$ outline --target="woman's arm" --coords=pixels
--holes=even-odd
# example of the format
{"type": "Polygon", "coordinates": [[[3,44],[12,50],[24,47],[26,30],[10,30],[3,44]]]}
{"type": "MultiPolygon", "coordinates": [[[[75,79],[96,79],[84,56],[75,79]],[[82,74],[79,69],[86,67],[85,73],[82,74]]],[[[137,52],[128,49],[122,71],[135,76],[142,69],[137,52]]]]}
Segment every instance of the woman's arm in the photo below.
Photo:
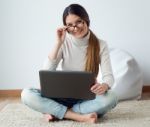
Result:
{"type": "Polygon", "coordinates": [[[102,83],[100,83],[96,81],[95,85],[92,86],[91,89],[92,92],[99,95],[102,94],[103,94],[109,89],[110,89],[114,82],[113,74],[112,71],[111,64],[110,60],[108,46],[107,48],[107,43],[103,41],[101,41],[100,46],[100,56],[101,64],[100,62],[101,73],[99,72],[102,76],[102,81],[103,79],[102,83]]]}
{"type": "Polygon", "coordinates": [[[101,42],[101,50],[100,54],[101,64],[100,65],[101,69],[102,81],[103,79],[102,83],[105,84],[106,84],[110,87],[108,88],[111,88],[114,82],[114,79],[112,70],[110,58],[109,53],[108,47],[106,42],[102,41],[101,42]]]}
{"type": "Polygon", "coordinates": [[[42,69],[56,70],[57,66],[60,61],[62,57],[62,44],[64,43],[66,32],[65,28],[64,27],[62,28],[57,29],[57,37],[56,42],[52,50],[49,54],[47,59],[45,61],[43,65],[43,68],[42,69]]]}
{"type": "Polygon", "coordinates": [[[66,34],[66,27],[61,27],[63,28],[58,28],[57,31],[57,37],[56,42],[52,51],[53,52],[50,52],[49,56],[48,56],[50,60],[55,60],[57,57],[59,50],[61,47],[61,46],[64,42],[66,34]]]}

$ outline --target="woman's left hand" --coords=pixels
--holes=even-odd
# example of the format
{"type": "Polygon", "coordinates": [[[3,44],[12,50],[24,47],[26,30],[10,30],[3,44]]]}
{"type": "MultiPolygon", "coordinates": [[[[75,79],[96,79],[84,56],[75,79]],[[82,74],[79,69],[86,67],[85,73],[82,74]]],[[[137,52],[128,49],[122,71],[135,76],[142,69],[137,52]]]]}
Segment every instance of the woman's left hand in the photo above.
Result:
{"type": "Polygon", "coordinates": [[[91,91],[96,94],[99,95],[104,94],[109,88],[108,84],[102,83],[103,84],[98,83],[94,84],[91,88],[91,91]]]}

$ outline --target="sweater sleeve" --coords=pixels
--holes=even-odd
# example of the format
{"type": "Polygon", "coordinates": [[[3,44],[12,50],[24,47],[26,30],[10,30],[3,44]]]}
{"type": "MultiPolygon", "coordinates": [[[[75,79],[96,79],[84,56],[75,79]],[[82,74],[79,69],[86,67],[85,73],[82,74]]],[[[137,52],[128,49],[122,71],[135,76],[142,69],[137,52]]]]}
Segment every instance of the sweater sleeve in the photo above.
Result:
{"type": "Polygon", "coordinates": [[[42,69],[43,70],[56,70],[57,67],[59,63],[62,58],[63,54],[62,49],[61,47],[59,51],[56,59],[52,60],[48,57],[46,58],[43,64],[42,69]]]}
{"type": "Polygon", "coordinates": [[[112,87],[113,83],[114,83],[114,79],[112,71],[111,63],[109,53],[108,47],[106,42],[102,41],[101,40],[100,47],[100,55],[101,65],[100,63],[102,78],[102,83],[106,83],[110,86],[108,87],[112,87]]]}

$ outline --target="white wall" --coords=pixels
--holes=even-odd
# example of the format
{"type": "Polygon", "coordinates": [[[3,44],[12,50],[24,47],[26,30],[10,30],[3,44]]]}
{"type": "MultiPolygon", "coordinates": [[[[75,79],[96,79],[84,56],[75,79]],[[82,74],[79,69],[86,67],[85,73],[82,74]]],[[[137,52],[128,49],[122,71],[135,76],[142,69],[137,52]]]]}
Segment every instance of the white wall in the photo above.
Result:
{"type": "Polygon", "coordinates": [[[150,45],[150,12],[150,0],[81,0],[77,1],[71,0],[10,0],[0,0],[0,89],[17,89],[26,87],[37,86],[39,81],[38,76],[38,71],[41,67],[44,60],[47,56],[53,44],[54,44],[56,28],[62,25],[62,14],[65,7],[72,3],[79,3],[83,5],[89,13],[91,21],[91,28],[97,35],[99,37],[107,41],[109,46],[119,48],[126,50],[135,57],[141,68],[144,74],[144,84],[150,84],[150,71],[149,67],[150,63],[150,49],[149,51],[150,45]]]}

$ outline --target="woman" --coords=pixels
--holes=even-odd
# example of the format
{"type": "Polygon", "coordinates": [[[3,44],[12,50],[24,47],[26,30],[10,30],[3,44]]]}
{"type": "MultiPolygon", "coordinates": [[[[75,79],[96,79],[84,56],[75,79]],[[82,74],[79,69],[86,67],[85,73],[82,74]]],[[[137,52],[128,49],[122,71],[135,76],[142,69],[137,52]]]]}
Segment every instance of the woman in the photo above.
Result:
{"type": "Polygon", "coordinates": [[[63,21],[64,27],[57,29],[57,36],[55,44],[53,49],[48,56],[47,60],[44,65],[43,69],[56,70],[58,64],[62,59],[62,69],[65,70],[86,71],[95,73],[97,76],[99,73],[99,65],[100,67],[103,80],[100,84],[97,80],[90,90],[97,95],[94,100],[88,100],[66,99],[61,98],[57,99],[50,99],[42,97],[41,96],[40,90],[36,89],[24,89],[21,95],[23,103],[27,105],[33,109],[38,111],[44,113],[46,117],[49,121],[54,120],[54,118],[61,119],[66,118],[64,119],[69,119],[81,122],[95,123],[97,121],[97,117],[104,115],[108,111],[116,106],[117,102],[117,98],[115,94],[110,90],[113,84],[113,76],[110,63],[109,54],[106,42],[99,40],[89,28],[90,24],[89,16],[86,11],[81,5],[75,4],[71,4],[64,10],[63,17],[63,21]]]}

